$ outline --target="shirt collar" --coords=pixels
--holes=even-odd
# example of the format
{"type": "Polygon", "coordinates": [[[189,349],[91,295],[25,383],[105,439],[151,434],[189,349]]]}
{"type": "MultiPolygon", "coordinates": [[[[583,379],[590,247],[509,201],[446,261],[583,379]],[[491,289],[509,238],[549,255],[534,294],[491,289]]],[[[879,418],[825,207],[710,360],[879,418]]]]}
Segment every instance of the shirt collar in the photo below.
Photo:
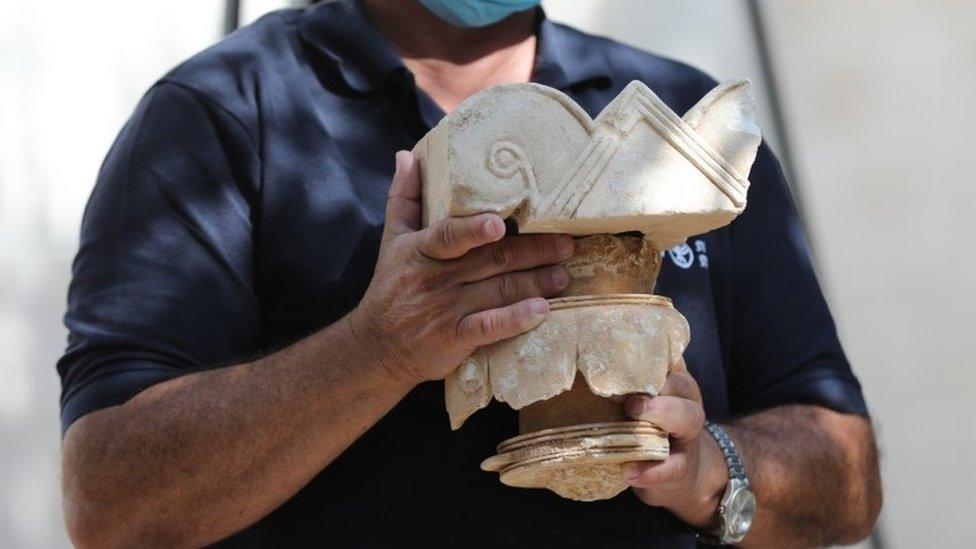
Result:
{"type": "Polygon", "coordinates": [[[564,89],[590,81],[612,81],[612,74],[610,65],[593,39],[576,30],[549,20],[539,7],[538,42],[533,81],[559,89],[564,89]]]}
{"type": "Polygon", "coordinates": [[[330,2],[324,2],[307,9],[299,23],[299,34],[301,38],[334,62],[346,83],[355,90],[365,92],[380,88],[391,75],[401,70],[404,66],[399,56],[373,23],[363,5],[357,0],[338,0],[330,2]]]}
{"type": "MultiPolygon", "coordinates": [[[[306,10],[299,22],[299,33],[301,38],[334,62],[346,83],[356,91],[367,92],[380,88],[394,74],[404,69],[402,60],[371,20],[365,9],[358,0],[337,0],[320,4],[306,10]]],[[[538,42],[533,81],[553,87],[562,89],[596,79],[612,79],[608,64],[583,33],[550,21],[539,7],[538,42]]]]}

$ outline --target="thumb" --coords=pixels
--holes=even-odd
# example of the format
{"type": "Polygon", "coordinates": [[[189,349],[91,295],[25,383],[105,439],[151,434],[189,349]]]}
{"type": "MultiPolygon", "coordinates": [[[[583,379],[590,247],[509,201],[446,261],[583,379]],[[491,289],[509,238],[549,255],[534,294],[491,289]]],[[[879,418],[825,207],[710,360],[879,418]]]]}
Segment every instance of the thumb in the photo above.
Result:
{"type": "Polygon", "coordinates": [[[421,188],[419,162],[410,151],[401,150],[396,153],[396,170],[391,183],[387,200],[384,235],[384,239],[391,236],[419,230],[421,223],[421,211],[422,207],[420,202],[421,188]]]}

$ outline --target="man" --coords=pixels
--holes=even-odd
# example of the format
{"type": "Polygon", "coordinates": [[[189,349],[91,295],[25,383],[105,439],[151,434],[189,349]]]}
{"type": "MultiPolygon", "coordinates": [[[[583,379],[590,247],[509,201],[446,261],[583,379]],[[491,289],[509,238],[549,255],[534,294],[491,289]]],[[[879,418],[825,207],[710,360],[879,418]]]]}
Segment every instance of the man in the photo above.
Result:
{"type": "Polygon", "coordinates": [[[681,114],[713,86],[715,81],[686,66],[551,23],[531,1],[341,0],[305,10],[273,13],[173,70],[148,92],[108,155],[85,215],[66,319],[72,335],[61,362],[65,512],[71,538],[80,546],[194,546],[222,542],[230,546],[387,546],[407,541],[438,545],[691,547],[699,534],[717,535],[729,472],[717,442],[702,428],[705,416],[725,426],[741,456],[759,505],[743,546],[782,547],[851,542],[868,535],[881,505],[874,442],[859,386],[843,356],[811,266],[781,172],[765,147],[752,170],[748,209],[731,226],[699,237],[668,253],[658,286],[690,320],[693,341],[659,397],[632,395],[625,404],[629,414],[660,424],[672,434],[672,455],[665,462],[629,464],[623,474],[634,490],[609,501],[577,504],[546,492],[510,489],[476,467],[497,442],[516,433],[516,414],[496,402],[452,434],[447,426],[440,380],[477,347],[529,330],[545,320],[547,301],[567,284],[560,262],[573,253],[572,239],[557,235],[506,236],[502,219],[486,213],[419,230],[419,177],[415,159],[404,151],[466,97],[492,84],[533,80],[565,91],[593,116],[632,79],[642,80],[681,114]]]}

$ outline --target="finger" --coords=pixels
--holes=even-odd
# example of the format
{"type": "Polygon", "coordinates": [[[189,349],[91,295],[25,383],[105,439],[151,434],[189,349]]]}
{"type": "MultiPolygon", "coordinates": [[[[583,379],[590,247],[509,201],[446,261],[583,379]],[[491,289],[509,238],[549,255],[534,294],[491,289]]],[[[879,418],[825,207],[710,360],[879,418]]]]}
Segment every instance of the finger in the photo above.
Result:
{"type": "Polygon", "coordinates": [[[442,220],[421,231],[418,241],[418,251],[426,257],[437,260],[443,260],[459,258],[474,248],[497,241],[504,237],[505,231],[504,221],[498,215],[488,213],[466,217],[450,218],[442,220]]]}
{"type": "Polygon", "coordinates": [[[521,334],[536,327],[544,321],[549,311],[548,301],[541,298],[532,298],[508,306],[470,314],[462,318],[458,326],[458,338],[472,346],[486,345],[521,334]]]}
{"type": "Polygon", "coordinates": [[[497,242],[480,247],[458,261],[457,267],[462,273],[462,279],[466,282],[473,282],[486,279],[506,272],[521,271],[557,263],[571,257],[574,251],[574,244],[571,237],[563,235],[531,234],[507,237],[497,242]]]}
{"type": "Polygon", "coordinates": [[[700,389],[697,383],[688,371],[673,371],[668,374],[664,384],[659,393],[661,395],[675,396],[688,399],[697,402],[702,402],[702,397],[700,389]]]}
{"type": "Polygon", "coordinates": [[[396,169],[389,189],[386,209],[385,236],[407,233],[419,230],[421,222],[421,187],[419,163],[411,152],[403,150],[397,152],[395,157],[396,169]]]}
{"type": "Polygon", "coordinates": [[[465,285],[462,291],[459,306],[464,308],[465,312],[481,311],[504,306],[534,297],[547,297],[557,294],[567,287],[570,279],[566,269],[560,266],[551,266],[524,271],[503,274],[476,283],[465,285]]]}
{"type": "Polygon", "coordinates": [[[663,396],[649,397],[645,395],[630,395],[625,402],[625,410],[632,419],[647,421],[656,425],[668,432],[673,439],[680,443],[691,441],[698,437],[704,425],[705,419],[704,411],[700,403],[676,396],[663,396]]]}
{"type": "Polygon", "coordinates": [[[672,454],[665,461],[651,462],[632,462],[624,464],[621,468],[621,474],[625,482],[631,486],[638,488],[653,488],[677,481],[684,477],[687,471],[687,457],[683,454],[672,454]]]}

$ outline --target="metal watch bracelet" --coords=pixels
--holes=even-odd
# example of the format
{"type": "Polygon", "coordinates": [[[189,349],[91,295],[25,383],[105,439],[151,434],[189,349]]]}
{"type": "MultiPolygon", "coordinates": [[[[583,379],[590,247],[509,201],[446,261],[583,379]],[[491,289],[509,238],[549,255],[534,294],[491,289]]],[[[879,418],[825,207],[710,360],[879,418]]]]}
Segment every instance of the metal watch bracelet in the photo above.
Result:
{"type": "Polygon", "coordinates": [[[730,436],[720,425],[706,421],[705,428],[717,443],[723,455],[729,474],[729,481],[718,509],[720,526],[718,534],[714,535],[696,531],[698,541],[708,545],[725,545],[741,541],[751,526],[755,511],[755,497],[740,457],[730,436]]]}

